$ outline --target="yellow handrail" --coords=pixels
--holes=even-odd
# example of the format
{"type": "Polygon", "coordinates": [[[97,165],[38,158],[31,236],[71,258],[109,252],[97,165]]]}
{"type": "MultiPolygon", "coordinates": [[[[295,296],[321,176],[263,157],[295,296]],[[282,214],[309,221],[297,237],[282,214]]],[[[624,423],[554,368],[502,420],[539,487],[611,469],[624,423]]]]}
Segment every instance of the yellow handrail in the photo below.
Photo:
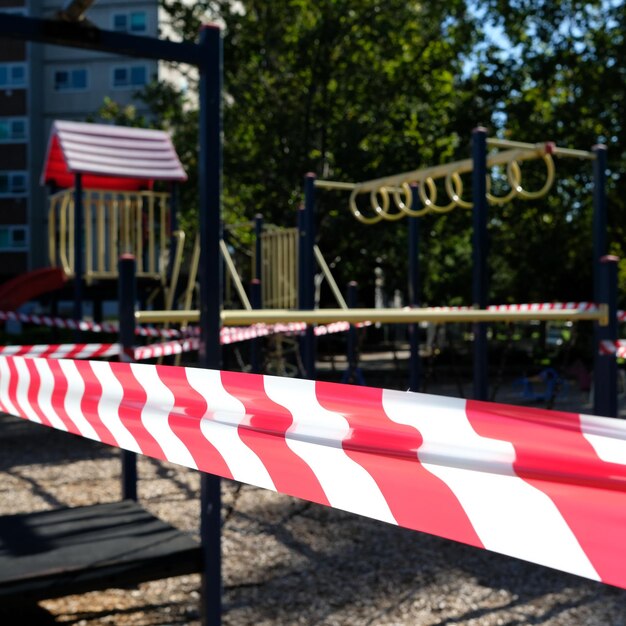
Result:
{"type": "MultiPolygon", "coordinates": [[[[320,309],[312,311],[272,310],[224,310],[220,313],[223,326],[242,326],[263,323],[269,324],[274,323],[303,322],[309,324],[322,324],[343,321],[351,323],[367,322],[396,323],[414,323],[421,322],[446,323],[512,321],[552,321],[561,320],[584,321],[596,321],[603,326],[608,325],[608,305],[600,304],[597,310],[549,310],[513,310],[509,311],[476,309],[458,310],[442,310],[430,308],[384,309],[320,309]]],[[[172,323],[191,322],[199,322],[200,310],[177,311],[136,311],[135,318],[138,323],[160,323],[168,321],[172,323]]]]}

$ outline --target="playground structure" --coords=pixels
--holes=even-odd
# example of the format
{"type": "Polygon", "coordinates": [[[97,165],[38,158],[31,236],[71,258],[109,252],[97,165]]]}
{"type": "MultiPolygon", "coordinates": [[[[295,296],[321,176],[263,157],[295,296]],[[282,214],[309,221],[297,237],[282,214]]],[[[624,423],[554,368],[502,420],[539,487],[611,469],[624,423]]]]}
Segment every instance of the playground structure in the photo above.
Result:
{"type": "MultiPolygon", "coordinates": [[[[555,176],[554,157],[592,161],[594,186],[593,241],[593,293],[595,302],[606,302],[609,297],[609,286],[601,275],[603,271],[601,260],[607,251],[607,235],[605,181],[606,173],[606,147],[598,144],[590,151],[558,147],[553,142],[529,143],[488,137],[485,128],[476,128],[472,135],[472,158],[442,165],[418,169],[358,183],[317,180],[306,182],[309,211],[314,212],[316,189],[350,192],[348,206],[355,218],[367,226],[383,221],[395,221],[404,217],[409,217],[409,305],[415,308],[420,306],[419,269],[419,218],[430,213],[446,213],[456,208],[472,210],[473,228],[472,248],[473,252],[472,299],[474,310],[488,308],[487,235],[488,207],[504,205],[514,199],[535,200],[547,194],[553,184],[555,176]],[[545,167],[545,182],[536,191],[523,187],[522,163],[539,159],[545,167]],[[504,192],[496,196],[491,173],[494,169],[505,172],[504,192]],[[472,189],[471,201],[463,198],[463,177],[466,173],[471,175],[472,189]],[[438,182],[443,181],[448,203],[437,204],[438,182]],[[360,196],[370,200],[366,209],[358,206],[360,196]]],[[[473,325],[473,376],[474,398],[488,400],[487,326],[481,323],[473,325]]],[[[594,369],[599,380],[608,380],[608,388],[600,393],[604,400],[596,400],[595,409],[598,414],[615,415],[617,410],[616,398],[616,367],[594,353],[594,369]]],[[[420,389],[418,327],[413,324],[409,329],[411,351],[409,389],[420,389]]],[[[594,328],[594,346],[606,336],[614,336],[616,331],[603,324],[594,328]]]]}
{"type": "Polygon", "coordinates": [[[133,254],[137,260],[137,275],[152,291],[160,289],[164,305],[172,307],[181,265],[185,236],[177,227],[176,184],[188,179],[168,134],[162,131],[73,122],[55,121],[52,126],[41,181],[51,189],[48,217],[48,253],[51,267],[60,269],[67,279],[74,282],[75,315],[82,319],[83,282],[86,286],[110,284],[117,279],[117,260],[121,254],[133,254]],[[155,185],[170,184],[170,191],[155,191],[155,185]]]}
{"type": "MultiPolygon", "coordinates": [[[[183,288],[179,303],[175,302],[183,261],[186,233],[177,226],[177,185],[187,178],[168,134],[162,131],[77,122],[55,121],[52,126],[41,182],[51,189],[48,216],[48,248],[50,267],[61,271],[65,280],[89,286],[117,280],[119,255],[132,254],[136,260],[136,276],[153,290],[161,290],[161,301],[165,309],[173,309],[180,304],[188,310],[193,302],[200,255],[200,242],[197,236],[187,265],[187,285],[183,288]],[[170,191],[155,190],[155,186],[169,182],[170,191]]],[[[296,228],[279,228],[272,225],[264,226],[258,218],[256,248],[252,272],[261,280],[263,306],[270,308],[295,308],[297,304],[297,281],[298,233],[296,228]]],[[[221,239],[220,250],[228,276],[227,289],[232,285],[243,307],[251,310],[250,300],[226,243],[221,239]]],[[[346,305],[319,248],[315,246],[316,259],[343,309],[346,305]]],[[[22,277],[22,282],[32,284],[33,274],[22,277]]],[[[83,295],[78,288],[77,299],[83,295]]]]}
{"type": "MultiPolygon", "coordinates": [[[[134,51],[134,54],[194,63],[200,67],[201,73],[200,96],[201,100],[200,157],[201,168],[200,185],[201,201],[199,251],[199,295],[200,307],[197,312],[185,311],[165,311],[171,317],[160,321],[171,322],[177,313],[180,321],[188,321],[197,316],[200,322],[200,366],[220,370],[220,348],[219,339],[222,323],[242,322],[246,315],[258,317],[259,311],[230,312],[221,310],[222,286],[221,258],[222,252],[220,195],[221,155],[220,97],[221,91],[221,51],[219,29],[209,27],[203,31],[201,43],[197,46],[167,42],[156,42],[147,38],[118,34],[97,32],[98,37],[86,38],[84,29],[65,25],[60,28],[36,19],[17,16],[8,16],[1,28],[3,34],[19,34],[23,37],[68,45],[83,45],[102,50],[122,49],[134,51]]],[[[241,413],[236,412],[249,401],[252,406],[270,401],[277,402],[296,416],[295,424],[305,429],[296,431],[299,436],[303,433],[313,440],[320,442],[331,432],[342,432],[346,422],[350,425],[349,432],[363,435],[366,439],[373,436],[368,425],[350,424],[351,413],[340,398],[328,396],[317,398],[310,394],[315,384],[311,381],[292,381],[292,386],[284,392],[278,391],[272,396],[266,397],[256,392],[252,398],[245,394],[258,379],[233,377],[231,391],[238,400],[238,404],[233,401],[220,385],[211,385],[219,379],[219,372],[201,372],[196,379],[196,384],[184,388],[183,398],[190,398],[190,411],[195,415],[204,415],[205,407],[210,406],[213,413],[233,418],[231,426],[242,426],[242,432],[249,432],[255,437],[254,430],[247,421],[246,410],[241,413]],[[298,407],[293,404],[294,397],[300,404],[305,397],[308,406],[315,407],[315,417],[322,420],[322,431],[317,430],[314,425],[301,418],[298,407]],[[207,397],[203,409],[191,389],[202,396],[204,389],[210,388],[214,393],[207,397]],[[329,419],[345,413],[344,422],[338,422],[328,431],[323,430],[329,419]],[[332,411],[324,408],[322,403],[335,407],[332,411]],[[340,413],[339,404],[345,408],[344,413],[340,413]],[[225,404],[213,400],[219,397],[225,404]]],[[[264,472],[261,479],[248,473],[251,465],[237,459],[226,469],[209,461],[216,458],[207,450],[201,458],[203,463],[196,463],[188,447],[186,454],[178,445],[179,440],[166,431],[155,433],[161,444],[166,459],[189,464],[190,454],[194,467],[210,474],[203,473],[201,496],[201,510],[205,512],[201,520],[201,530],[205,577],[203,584],[203,591],[206,613],[202,619],[215,626],[221,622],[220,589],[221,585],[219,540],[220,508],[219,476],[227,476],[261,485],[268,488],[278,488],[290,494],[290,490],[280,483],[278,475],[269,480],[264,472]]],[[[378,519],[409,525],[408,521],[398,522],[404,516],[393,504],[389,508],[395,511],[390,515],[386,512],[384,500],[375,489],[367,492],[372,496],[356,501],[348,496],[354,492],[355,479],[360,478],[366,482],[368,487],[373,486],[366,478],[367,472],[344,472],[353,461],[343,462],[343,447],[349,444],[349,437],[345,442],[341,439],[332,442],[328,450],[336,455],[338,473],[333,472],[331,483],[325,484],[329,494],[335,495],[326,499],[326,503],[360,513],[369,514],[378,519]],[[332,483],[339,478],[346,481],[340,494],[332,490],[332,483]],[[348,500],[343,500],[339,495],[346,496],[348,500]]],[[[299,231],[300,241],[306,240],[310,244],[300,248],[299,259],[298,306],[306,311],[313,310],[312,298],[314,247],[313,208],[315,182],[312,176],[306,178],[306,200],[299,231]]],[[[31,382],[37,380],[36,375],[49,378],[48,373],[55,379],[52,366],[44,362],[32,368],[21,360],[10,357],[3,357],[3,386],[3,409],[22,415],[17,407],[21,407],[20,391],[15,396],[15,390],[22,390],[27,379],[31,382]],[[32,374],[32,378],[28,378],[25,373],[32,374]]],[[[136,366],[132,368],[124,364],[106,364],[100,374],[106,377],[109,366],[114,376],[119,376],[132,387],[138,388],[137,383],[145,388],[159,380],[162,375],[172,397],[178,399],[177,395],[181,388],[178,370],[169,369],[155,370],[153,366],[136,366]],[[133,374],[125,379],[123,372],[133,374]]],[[[486,191],[485,180],[486,154],[479,154],[486,144],[479,139],[473,143],[477,147],[472,169],[477,184],[473,184],[474,200],[474,215],[479,217],[485,206],[486,191]]],[[[607,330],[613,333],[615,316],[614,295],[609,293],[612,282],[607,278],[603,289],[598,280],[598,291],[594,295],[595,302],[605,306],[589,313],[585,318],[606,323],[607,330]]],[[[599,260],[606,252],[606,241],[601,239],[605,216],[601,215],[603,186],[596,185],[597,207],[599,215],[597,230],[594,224],[594,275],[601,276],[602,268],[614,270],[615,266],[611,259],[601,267],[599,260]],[[595,233],[600,233],[596,241],[595,233]]],[[[125,346],[129,341],[129,329],[133,338],[134,318],[145,321],[151,313],[154,322],[159,312],[134,312],[135,294],[122,291],[120,299],[125,308],[120,315],[120,321],[124,320],[121,339],[125,346]]],[[[390,434],[390,442],[410,442],[413,447],[405,449],[400,446],[392,445],[388,449],[390,459],[407,458],[416,451],[405,431],[395,431],[385,422],[390,434]]],[[[393,395],[394,403],[386,407],[394,423],[410,425],[410,413],[404,413],[407,398],[417,400],[406,394],[393,395]]],[[[608,423],[598,419],[585,421],[587,434],[601,439],[610,429],[608,423]]],[[[463,312],[463,319],[479,323],[487,320],[486,304],[478,296],[475,303],[481,310],[463,312]]],[[[397,317],[388,316],[385,321],[418,321],[432,312],[417,309],[397,317]]],[[[493,447],[493,456],[486,459],[480,455],[485,451],[479,446],[472,452],[474,461],[487,464],[491,461],[502,461],[501,449],[493,447]]],[[[124,453],[125,495],[133,490],[132,459],[124,453]]],[[[604,465],[594,477],[597,481],[601,475],[601,492],[612,492],[610,485],[616,474],[604,470],[604,465]]],[[[156,405],[148,398],[143,408],[148,416],[162,416],[162,396],[156,395],[156,405]]],[[[49,412],[50,403],[45,405],[44,417],[51,423],[56,412],[67,410],[56,404],[57,393],[53,410],[49,412]]],[[[579,563],[568,570],[586,575],[594,575],[582,558],[579,563]]],[[[355,396],[363,404],[374,405],[367,390],[354,390],[355,396]]],[[[74,257],[76,284],[80,284],[83,270],[79,254],[74,257]]],[[[135,451],[124,445],[118,437],[102,439],[125,450],[131,456],[135,451]]],[[[310,366],[312,355],[305,342],[307,374],[311,375],[315,371],[310,366]]],[[[89,419],[95,423],[103,417],[93,410],[97,403],[90,403],[89,419]]],[[[78,208],[82,199],[81,189],[82,181],[79,175],[75,189],[78,208]]],[[[596,576],[608,582],[622,580],[612,572],[596,576]]],[[[216,421],[216,439],[208,438],[213,445],[219,445],[222,425],[216,421]]],[[[571,319],[571,312],[558,312],[549,319],[571,319]]],[[[292,492],[296,495],[318,501],[322,501],[319,496],[301,492],[292,492]]],[[[454,433],[464,423],[461,419],[452,421],[449,430],[454,433]]],[[[266,434],[271,431],[259,424],[260,441],[267,441],[266,434]]],[[[353,441],[355,446],[351,453],[362,454],[366,449],[353,441]]],[[[481,228],[476,228],[476,239],[480,245],[482,222],[476,218],[481,228]]],[[[43,422],[38,408],[26,416],[32,419],[35,415],[43,422]]],[[[479,540],[473,543],[485,547],[495,547],[487,541],[479,540]]],[[[380,207],[383,213],[389,210],[385,208],[384,192],[379,191],[383,198],[380,207]]],[[[515,474],[512,465],[506,467],[502,474],[515,474]]],[[[562,435],[575,431],[567,422],[562,435]]],[[[93,384],[93,378],[84,378],[82,384],[84,389],[87,384],[93,384]]],[[[485,415],[490,415],[490,410],[486,407],[473,406],[469,408],[485,410],[485,415]]],[[[133,281],[123,280],[125,288],[132,290],[133,281]]],[[[465,410],[465,405],[454,406],[460,416],[465,410]]],[[[439,451],[437,437],[433,437],[433,451],[439,451]]],[[[189,379],[196,376],[191,369],[183,374],[189,379]]],[[[621,435],[619,426],[614,426],[616,441],[621,435]]],[[[82,228],[75,228],[75,240],[81,236],[82,228]]],[[[481,296],[484,283],[479,281],[477,294],[481,296]]],[[[99,388],[103,392],[110,388],[102,381],[99,388]]],[[[76,209],[73,219],[80,220],[81,211],[76,209]]],[[[533,313],[533,319],[545,319],[541,313],[533,313]]],[[[454,190],[458,198],[463,195],[458,185],[454,190]]],[[[266,378],[263,384],[269,387],[274,379],[266,378]]],[[[313,336],[312,328],[307,328],[307,340],[313,336]]],[[[299,443],[306,445],[310,443],[304,435],[299,443]]],[[[278,319],[284,314],[279,311],[271,313],[278,319]]],[[[366,310],[363,315],[374,316],[373,310],[366,310]]],[[[81,435],[87,436],[88,430],[77,429],[81,435]]],[[[410,501],[419,502],[420,497],[416,494],[410,501]]],[[[445,535],[468,540],[454,533],[445,535]]],[[[138,448],[146,454],[145,442],[138,448]]],[[[511,536],[511,546],[520,538],[511,536]]],[[[515,319],[520,315],[508,314],[508,319],[515,319]]],[[[339,313],[345,320],[346,311],[340,309],[339,313]]],[[[330,320],[334,312],[328,312],[325,319],[330,320]]],[[[430,530],[441,533],[440,527],[436,526],[430,530]]],[[[452,412],[443,410],[441,414],[450,416],[452,412]]],[[[229,454],[228,445],[223,451],[224,456],[229,454]]],[[[501,530],[508,525],[498,525],[495,517],[497,527],[501,530]]],[[[394,182],[393,186],[403,188],[399,182],[394,182]]],[[[79,368],[84,375],[89,368],[79,368]]],[[[480,263],[480,270],[484,273],[484,263],[480,263]]],[[[266,455],[258,447],[258,452],[262,457],[266,455]]],[[[128,406],[136,413],[136,405],[128,406]]],[[[610,537],[617,537],[618,533],[611,532],[610,537]]],[[[313,463],[316,454],[308,457],[313,463]]],[[[432,193],[430,199],[434,206],[435,201],[432,193]]],[[[600,511],[600,522],[609,518],[603,518],[600,511]]],[[[585,524],[589,528],[593,528],[595,524],[585,524]]],[[[203,421],[198,419],[198,430],[203,421]]],[[[405,199],[401,201],[407,206],[405,189],[405,199]]],[[[609,550],[616,550],[613,543],[609,550]]],[[[425,526],[421,525],[417,528],[423,530],[425,526]]],[[[618,562],[624,561],[617,555],[618,562]]],[[[612,362],[610,358],[602,363],[612,362]]],[[[321,473],[324,468],[317,466],[321,473]]],[[[245,446],[239,450],[243,454],[245,446]]],[[[402,476],[400,472],[394,479],[402,476]]],[[[488,538],[489,532],[482,536],[488,538]]],[[[74,418],[78,418],[79,414],[75,413],[74,418]]],[[[103,377],[103,381],[112,379],[103,377]]],[[[209,418],[208,424],[214,424],[209,418]]],[[[68,371],[73,367],[67,365],[68,371]]],[[[49,388],[47,393],[53,394],[49,388]]],[[[485,426],[490,422],[487,418],[485,426]]],[[[600,161],[599,154],[596,163],[600,161]]],[[[589,452],[589,446],[584,451],[589,452]]],[[[392,491],[388,497],[393,497],[392,491]]],[[[390,189],[393,196],[394,189],[390,189]]],[[[380,410],[377,404],[376,411],[380,410]]]]}
{"type": "MultiPolygon", "coordinates": [[[[474,134],[474,153],[473,158],[433,167],[423,168],[359,183],[318,180],[311,174],[305,178],[305,203],[298,216],[298,243],[293,232],[279,231],[275,241],[288,242],[274,257],[279,261],[270,266],[278,270],[256,274],[262,286],[271,285],[263,294],[262,305],[238,310],[223,310],[220,314],[220,325],[239,325],[305,322],[310,325],[301,346],[304,374],[315,379],[315,345],[312,325],[342,321],[354,323],[373,322],[409,324],[411,350],[409,388],[419,390],[419,352],[417,322],[447,323],[462,322],[474,323],[474,398],[487,400],[487,359],[486,322],[524,320],[591,320],[597,322],[597,345],[609,332],[608,285],[602,276],[601,252],[606,249],[606,211],[604,196],[605,151],[603,145],[588,151],[560,147],[550,142],[536,144],[487,138],[485,129],[477,129],[474,134]],[[569,308],[507,307],[489,307],[487,300],[487,275],[486,240],[487,206],[504,204],[514,199],[535,200],[547,194],[555,179],[555,157],[594,161],[594,296],[599,305],[593,310],[573,311],[569,308]],[[314,269],[317,262],[323,269],[325,262],[315,242],[315,197],[317,190],[332,190],[349,193],[348,208],[357,220],[366,225],[408,217],[410,221],[409,236],[409,311],[371,309],[349,310],[329,272],[329,280],[341,309],[314,310],[314,269]],[[456,208],[473,209],[474,225],[473,306],[464,310],[441,307],[420,309],[418,266],[419,250],[418,219],[429,213],[446,213],[456,208]],[[545,166],[545,181],[536,191],[523,187],[523,164],[532,160],[539,161],[545,166]],[[508,189],[496,196],[490,174],[493,167],[505,170],[508,189]],[[284,251],[291,246],[297,251],[298,269],[297,281],[286,260],[292,257],[284,251]],[[472,174],[472,201],[463,198],[464,185],[462,175],[472,174]],[[443,181],[448,198],[445,203],[437,204],[437,181],[443,181]],[[298,311],[293,310],[294,292],[297,288],[298,311]],[[356,206],[364,196],[367,208],[356,206]]],[[[136,320],[141,323],[191,323],[200,320],[200,311],[183,306],[180,310],[137,311],[136,320]]],[[[613,384],[614,374],[599,378],[596,410],[597,414],[614,415],[616,411],[613,384]]],[[[264,237],[277,234],[257,236],[256,260],[265,257],[264,237]]],[[[602,359],[594,355],[598,371],[602,371],[602,359]]],[[[276,250],[274,240],[266,249],[276,250]]]]}
{"type": "MultiPolygon", "coordinates": [[[[488,138],[482,130],[474,135],[481,145],[481,160],[473,158],[357,183],[318,180],[310,174],[305,181],[305,203],[298,215],[298,228],[265,225],[261,215],[254,218],[255,244],[250,254],[252,283],[247,290],[224,237],[217,244],[226,271],[225,298],[232,306],[234,293],[248,316],[224,310],[219,325],[240,325],[296,322],[331,323],[342,321],[408,323],[411,349],[409,389],[419,389],[419,350],[416,322],[476,322],[474,397],[487,399],[485,324],[479,322],[512,319],[506,311],[485,313],[453,312],[449,318],[441,307],[435,315],[426,311],[417,319],[419,304],[419,241],[417,219],[429,213],[446,213],[456,208],[474,210],[474,308],[486,309],[486,206],[506,204],[514,199],[535,200],[548,193],[555,179],[554,157],[596,160],[597,153],[558,147],[551,142],[534,144],[488,138]],[[409,303],[412,313],[364,310],[356,320],[356,310],[344,316],[348,306],[315,239],[315,190],[335,190],[349,192],[348,208],[357,220],[366,225],[409,217],[409,303]],[[340,309],[328,310],[313,315],[293,312],[315,309],[315,267],[320,269],[340,309]],[[545,166],[545,180],[536,191],[523,187],[523,164],[537,160],[545,166]],[[493,168],[505,172],[505,192],[496,196],[490,173],[493,168]],[[464,198],[464,175],[472,174],[473,201],[464,198]],[[448,198],[442,203],[437,196],[441,181],[448,198]]],[[[201,254],[200,233],[196,237],[188,263],[182,263],[186,234],[177,227],[176,184],[187,178],[166,132],[57,121],[52,127],[42,181],[51,187],[49,218],[49,252],[51,269],[61,281],[74,283],[75,319],[81,319],[84,286],[116,285],[119,254],[132,254],[136,260],[136,278],[141,282],[139,301],[164,307],[156,311],[138,311],[136,320],[167,325],[198,321],[198,278],[201,254]],[[159,181],[170,181],[171,193],[153,190],[159,181]],[[186,269],[187,286],[179,286],[183,265],[186,269]]],[[[301,347],[300,372],[315,378],[315,349],[312,329],[307,329],[301,347]]],[[[282,363],[285,351],[297,350],[294,340],[273,332],[274,353],[282,363]]],[[[608,323],[604,303],[594,312],[584,311],[584,318],[608,323]]],[[[539,318],[526,311],[527,319],[571,319],[564,310],[539,318]]],[[[594,221],[594,243],[602,225],[594,221]]],[[[32,285],[32,274],[17,282],[32,285]]],[[[258,363],[250,366],[260,372],[258,363]]]]}

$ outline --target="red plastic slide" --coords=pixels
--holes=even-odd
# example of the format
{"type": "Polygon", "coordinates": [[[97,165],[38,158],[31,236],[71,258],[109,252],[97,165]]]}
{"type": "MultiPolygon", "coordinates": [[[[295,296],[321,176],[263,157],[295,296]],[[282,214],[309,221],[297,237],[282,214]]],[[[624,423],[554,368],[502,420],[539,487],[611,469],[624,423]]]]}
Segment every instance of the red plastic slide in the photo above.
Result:
{"type": "Polygon", "coordinates": [[[61,268],[40,268],[20,275],[0,285],[0,311],[13,311],[26,302],[37,297],[42,294],[62,288],[67,281],[67,277],[61,268]]]}

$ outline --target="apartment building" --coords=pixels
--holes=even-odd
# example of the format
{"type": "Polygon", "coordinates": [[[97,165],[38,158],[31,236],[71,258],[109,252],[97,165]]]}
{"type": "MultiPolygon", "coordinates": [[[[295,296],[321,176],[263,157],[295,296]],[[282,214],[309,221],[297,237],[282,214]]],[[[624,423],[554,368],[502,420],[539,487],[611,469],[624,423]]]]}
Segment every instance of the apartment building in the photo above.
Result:
{"type": "MultiPolygon", "coordinates": [[[[28,200],[29,187],[28,160],[29,125],[28,120],[28,79],[27,46],[24,42],[0,39],[0,274],[8,275],[18,273],[27,267],[29,253],[28,200]]],[[[8,0],[0,0],[0,11],[25,13],[25,8],[8,0]]]]}
{"type": "MultiPolygon", "coordinates": [[[[30,269],[47,265],[47,192],[39,183],[50,127],[54,119],[83,120],[96,114],[108,96],[124,105],[134,103],[141,112],[141,104],[134,99],[134,94],[162,71],[158,62],[100,53],[85,50],[0,39],[0,281],[30,269]]],[[[159,25],[158,0],[99,0],[88,10],[87,19],[98,27],[141,35],[157,36],[159,25]]],[[[59,0],[0,0],[0,12],[14,12],[37,17],[53,18],[66,2],[59,0]]]]}

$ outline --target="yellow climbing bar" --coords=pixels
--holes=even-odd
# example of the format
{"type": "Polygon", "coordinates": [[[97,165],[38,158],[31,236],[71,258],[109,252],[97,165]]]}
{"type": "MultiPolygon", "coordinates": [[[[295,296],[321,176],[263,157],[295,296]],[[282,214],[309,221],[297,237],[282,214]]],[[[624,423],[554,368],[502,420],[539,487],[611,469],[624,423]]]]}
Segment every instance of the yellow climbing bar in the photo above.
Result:
{"type": "MultiPolygon", "coordinates": [[[[596,321],[603,326],[608,324],[608,306],[600,303],[597,310],[531,310],[509,311],[469,309],[464,310],[427,308],[399,309],[375,309],[369,308],[347,309],[323,309],[307,311],[275,310],[223,310],[221,314],[222,324],[226,326],[243,326],[264,323],[268,324],[275,323],[302,322],[310,324],[323,324],[344,321],[351,323],[367,322],[394,323],[415,323],[419,322],[448,323],[535,321],[552,321],[561,320],[584,321],[596,321]]],[[[138,323],[174,323],[197,322],[200,316],[199,309],[186,311],[136,311],[135,318],[138,323]]]]}
{"type": "MultiPolygon", "coordinates": [[[[349,208],[356,219],[365,224],[375,224],[382,220],[393,221],[400,219],[406,215],[416,217],[431,213],[445,213],[457,208],[472,209],[473,203],[463,198],[464,186],[462,175],[474,170],[471,158],[458,161],[404,172],[357,183],[322,180],[315,180],[315,186],[320,189],[350,191],[349,208]],[[419,206],[413,208],[414,196],[411,187],[412,183],[417,185],[419,206]],[[443,190],[447,198],[441,201],[442,189],[436,185],[438,179],[443,179],[443,190]],[[369,199],[362,203],[365,207],[358,205],[359,196],[368,195],[369,199]]],[[[595,159],[594,152],[558,147],[553,142],[531,143],[492,138],[486,141],[493,150],[487,157],[487,168],[499,168],[508,187],[500,195],[494,194],[491,174],[487,176],[487,201],[492,205],[501,206],[516,198],[527,200],[536,199],[546,195],[554,183],[555,175],[553,156],[587,159],[595,159]],[[545,183],[536,190],[526,189],[523,185],[522,162],[541,159],[545,167],[545,183]]]]}

